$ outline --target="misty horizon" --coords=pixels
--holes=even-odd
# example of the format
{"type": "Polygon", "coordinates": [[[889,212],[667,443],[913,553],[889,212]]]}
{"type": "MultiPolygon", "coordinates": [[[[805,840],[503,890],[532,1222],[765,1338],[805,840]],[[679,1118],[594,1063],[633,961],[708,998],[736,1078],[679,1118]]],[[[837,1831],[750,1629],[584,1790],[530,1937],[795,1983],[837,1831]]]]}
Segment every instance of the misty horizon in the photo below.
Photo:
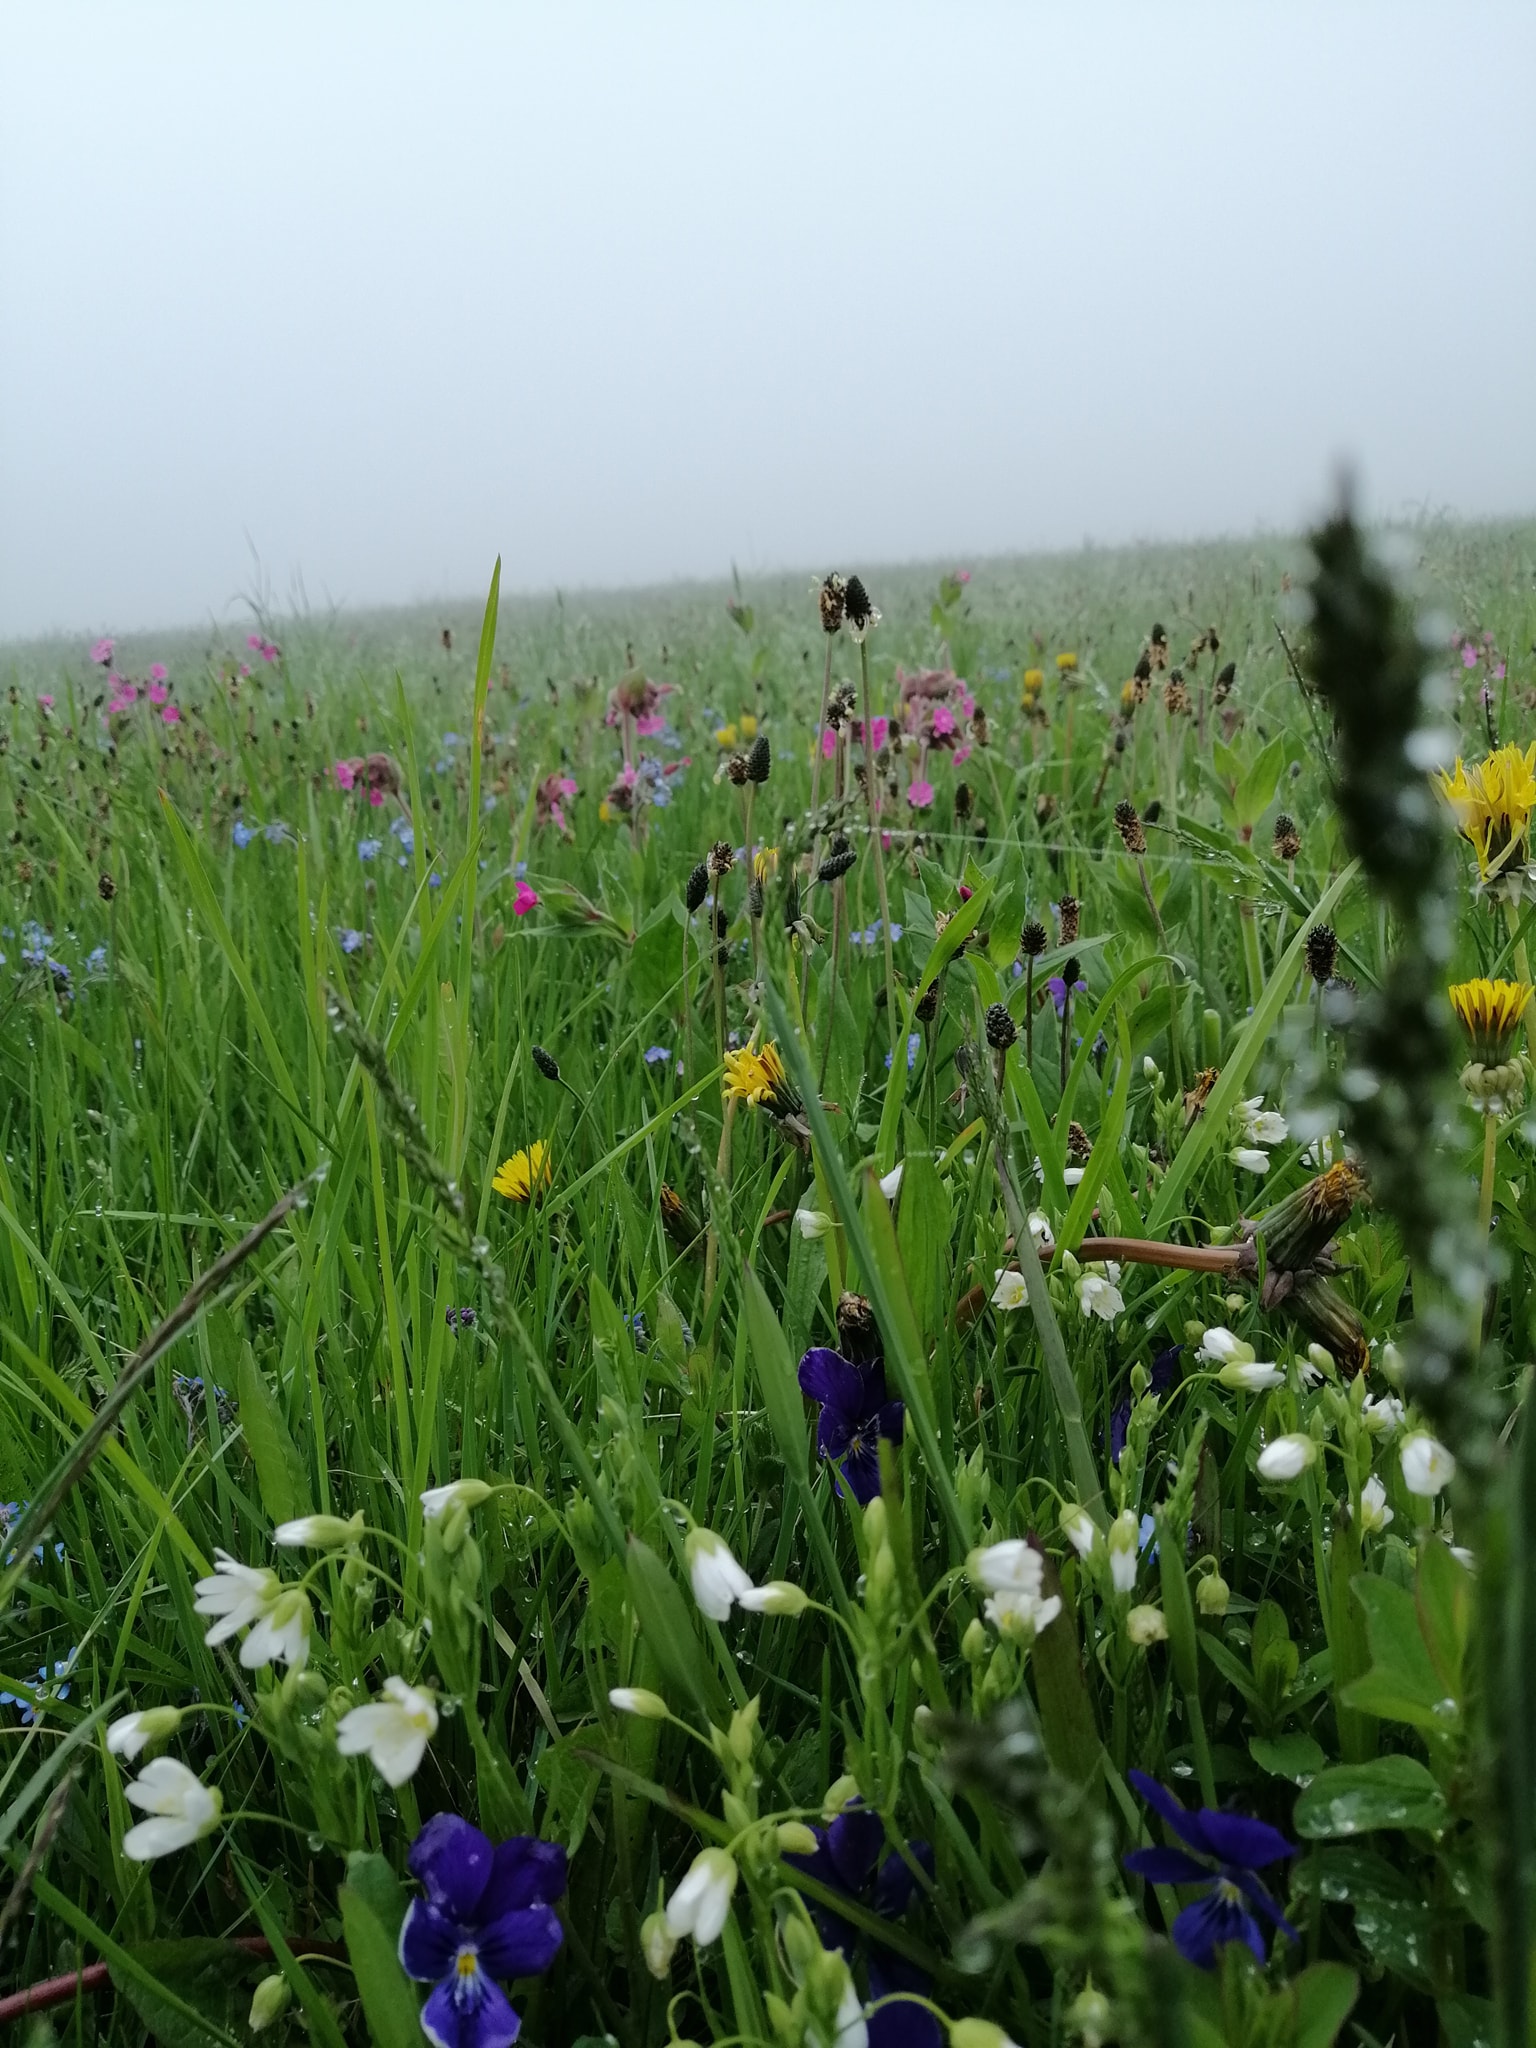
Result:
{"type": "Polygon", "coordinates": [[[1293,6],[1277,17],[1107,5],[1063,19],[1004,8],[849,10],[833,33],[807,8],[756,18],[675,5],[637,17],[595,3],[548,16],[467,5],[435,17],[286,7],[217,15],[169,4],[124,18],[77,4],[11,27],[9,116],[0,133],[0,379],[0,639],[197,627],[236,616],[258,587],[277,613],[463,604],[501,553],[507,595],[612,592],[786,574],[834,560],[887,566],[1295,534],[1327,503],[1338,466],[1350,465],[1371,518],[1517,519],[1536,509],[1536,431],[1526,339],[1536,318],[1536,144],[1520,89],[1536,67],[1536,10],[1491,5],[1470,16],[1424,1],[1406,8],[1293,6]]]}

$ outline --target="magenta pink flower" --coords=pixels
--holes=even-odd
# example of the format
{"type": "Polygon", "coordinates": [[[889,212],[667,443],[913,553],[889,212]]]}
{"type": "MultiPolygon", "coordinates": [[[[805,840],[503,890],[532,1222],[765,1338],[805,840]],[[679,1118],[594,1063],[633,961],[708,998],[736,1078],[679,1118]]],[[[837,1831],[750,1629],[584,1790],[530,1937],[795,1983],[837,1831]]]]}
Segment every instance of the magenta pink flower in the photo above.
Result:
{"type": "Polygon", "coordinates": [[[954,713],[947,704],[940,702],[933,705],[931,717],[933,734],[941,737],[950,735],[954,732],[956,725],[954,713]]]}
{"type": "Polygon", "coordinates": [[[147,686],[147,693],[149,701],[156,706],[164,705],[168,699],[169,693],[167,688],[163,681],[153,680],[147,686]]]}
{"type": "Polygon", "coordinates": [[[953,759],[956,764],[962,764],[970,758],[973,750],[971,744],[968,742],[954,749],[953,759]]]}
{"type": "Polygon", "coordinates": [[[539,895],[526,880],[518,880],[513,905],[513,915],[522,918],[540,902],[539,895]]]}
{"type": "Polygon", "coordinates": [[[385,803],[385,791],[382,786],[375,784],[370,786],[368,796],[370,807],[379,808],[385,803]]]}
{"type": "Polygon", "coordinates": [[[665,718],[657,712],[638,716],[635,721],[635,731],[640,738],[649,738],[659,734],[665,729],[665,718]]]}
{"type": "Polygon", "coordinates": [[[267,642],[261,646],[261,653],[263,660],[269,663],[275,663],[279,657],[280,649],[275,643],[267,642]]]}
{"type": "Polygon", "coordinates": [[[961,585],[967,585],[971,579],[971,572],[965,569],[957,569],[954,573],[954,580],[961,585]]]}
{"type": "Polygon", "coordinates": [[[917,778],[909,784],[907,792],[907,801],[914,810],[924,810],[930,807],[934,800],[934,788],[931,782],[925,779],[917,778]]]}
{"type": "Polygon", "coordinates": [[[1506,663],[1501,659],[1492,666],[1491,673],[1493,679],[1502,681],[1506,674],[1506,663]]]}
{"type": "Polygon", "coordinates": [[[252,650],[261,651],[265,645],[264,637],[259,633],[253,632],[247,636],[247,647],[252,650]]]}
{"type": "Polygon", "coordinates": [[[168,726],[180,722],[180,710],[174,703],[166,703],[161,711],[161,718],[168,726]]]}
{"type": "Polygon", "coordinates": [[[577,782],[571,776],[560,776],[556,785],[559,796],[564,797],[576,797],[579,792],[577,782]]]}
{"type": "MultiPolygon", "coordinates": [[[[878,752],[886,745],[889,732],[889,719],[884,715],[878,715],[871,720],[870,729],[874,751],[878,752]]],[[[854,730],[862,744],[864,738],[864,727],[862,721],[857,721],[854,730]]]]}
{"type": "Polygon", "coordinates": [[[1468,642],[1462,647],[1462,659],[1464,668],[1469,669],[1476,667],[1479,659],[1478,651],[1474,643],[1468,642]]]}
{"type": "Polygon", "coordinates": [[[248,679],[252,672],[248,664],[243,663],[239,665],[238,674],[241,679],[248,679]]]}
{"type": "Polygon", "coordinates": [[[110,638],[102,638],[95,643],[90,650],[90,660],[94,663],[107,667],[112,661],[116,643],[110,638]]]}
{"type": "Polygon", "coordinates": [[[824,760],[831,760],[836,753],[838,738],[836,730],[828,726],[823,732],[821,742],[821,752],[824,760]]]}
{"type": "Polygon", "coordinates": [[[37,701],[40,707],[45,710],[52,710],[56,701],[52,694],[39,694],[37,701]]]}
{"type": "Polygon", "coordinates": [[[333,775],[340,789],[349,793],[354,789],[358,773],[359,763],[352,759],[340,758],[333,763],[333,775]]]}
{"type": "Polygon", "coordinates": [[[152,664],[148,672],[148,677],[151,683],[164,683],[168,681],[168,670],[165,664],[157,662],[152,664]]]}

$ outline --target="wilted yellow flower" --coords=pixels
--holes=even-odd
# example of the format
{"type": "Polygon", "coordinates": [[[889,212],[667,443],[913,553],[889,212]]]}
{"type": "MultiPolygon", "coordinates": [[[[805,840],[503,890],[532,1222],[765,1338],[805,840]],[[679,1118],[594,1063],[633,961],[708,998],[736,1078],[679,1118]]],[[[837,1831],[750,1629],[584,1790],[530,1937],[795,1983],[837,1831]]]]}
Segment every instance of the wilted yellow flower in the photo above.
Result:
{"type": "Polygon", "coordinates": [[[1475,1059],[1487,1066],[1496,1066],[1508,1059],[1516,1033],[1531,1002],[1534,991],[1529,983],[1479,978],[1448,988],[1450,1003],[1470,1039],[1475,1059]]]}
{"type": "Polygon", "coordinates": [[[736,722],[729,722],[716,729],[715,736],[718,745],[723,749],[733,749],[737,746],[740,736],[740,730],[736,722]]]}
{"type": "Polygon", "coordinates": [[[753,860],[753,873],[758,883],[765,883],[777,874],[779,855],[777,847],[765,847],[757,850],[753,860]]]}
{"type": "Polygon", "coordinates": [[[1536,810],[1536,742],[1524,750],[1512,744],[1500,748],[1469,769],[1458,756],[1453,772],[1440,771],[1436,780],[1455,816],[1458,828],[1475,850],[1482,880],[1488,882],[1523,868],[1529,856],[1529,838],[1532,813],[1536,810]]]}
{"type": "Polygon", "coordinates": [[[1128,715],[1133,711],[1141,700],[1141,691],[1135,678],[1129,680],[1122,686],[1121,697],[1122,711],[1128,715]]]}
{"type": "Polygon", "coordinates": [[[766,1108],[783,1117],[794,1113],[802,1106],[788,1080],[776,1045],[770,1042],[757,1049],[749,1047],[725,1054],[724,1097],[766,1108]]]}
{"type": "Polygon", "coordinates": [[[526,1204],[549,1186],[552,1178],[552,1161],[549,1147],[543,1140],[535,1140],[524,1150],[520,1150],[502,1164],[495,1175],[492,1184],[494,1191],[512,1201],[526,1204]]]}
{"type": "Polygon", "coordinates": [[[1059,672],[1066,673],[1076,670],[1078,663],[1078,654],[1074,651],[1063,651],[1055,657],[1056,666],[1059,672]]]}

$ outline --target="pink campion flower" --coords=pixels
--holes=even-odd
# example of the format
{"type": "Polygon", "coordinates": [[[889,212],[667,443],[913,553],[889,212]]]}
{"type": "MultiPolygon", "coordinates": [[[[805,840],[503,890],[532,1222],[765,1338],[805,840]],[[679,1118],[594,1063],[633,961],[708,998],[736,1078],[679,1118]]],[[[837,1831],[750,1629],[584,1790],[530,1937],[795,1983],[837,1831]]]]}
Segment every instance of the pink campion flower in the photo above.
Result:
{"type": "Polygon", "coordinates": [[[1502,681],[1506,674],[1506,662],[1501,659],[1492,666],[1491,673],[1493,679],[1502,681]]]}
{"type": "Polygon", "coordinates": [[[932,707],[931,718],[933,734],[941,737],[950,735],[955,731],[956,720],[953,712],[947,704],[939,702],[932,707]]]}
{"type": "Polygon", "coordinates": [[[913,810],[925,810],[933,804],[935,792],[932,783],[926,779],[918,778],[910,783],[907,790],[907,801],[913,810]]]}
{"type": "Polygon", "coordinates": [[[90,648],[90,660],[98,665],[107,666],[111,663],[115,649],[115,641],[110,638],[101,638],[90,648]]]}
{"type": "Polygon", "coordinates": [[[332,772],[339,787],[343,792],[349,793],[354,789],[361,763],[355,759],[339,758],[333,764],[332,772]]]}
{"type": "Polygon", "coordinates": [[[238,670],[238,674],[241,679],[248,679],[252,672],[248,664],[241,663],[238,670]]]}
{"type": "Polygon", "coordinates": [[[513,914],[519,918],[524,916],[540,902],[539,895],[526,880],[518,880],[513,905],[513,914]]]}
{"type": "Polygon", "coordinates": [[[963,681],[959,685],[960,713],[964,719],[969,720],[974,716],[976,708],[975,698],[963,681]]]}
{"type": "Polygon", "coordinates": [[[385,801],[386,793],[383,787],[376,784],[369,787],[368,799],[370,806],[374,808],[382,807],[385,801]]]}
{"type": "Polygon", "coordinates": [[[826,727],[823,732],[821,742],[821,752],[824,760],[830,760],[835,756],[838,740],[837,731],[831,727],[826,727]]]}
{"type": "Polygon", "coordinates": [[[954,580],[962,586],[967,585],[971,579],[971,572],[965,569],[957,569],[954,573],[954,580]]]}
{"type": "MultiPolygon", "coordinates": [[[[884,715],[878,715],[870,722],[870,729],[873,751],[877,752],[885,747],[889,733],[889,719],[884,715]]],[[[861,743],[864,739],[864,726],[862,720],[855,723],[855,732],[861,743]]]]}
{"type": "Polygon", "coordinates": [[[168,725],[179,723],[181,714],[178,707],[173,703],[166,703],[161,711],[161,718],[168,725]]]}
{"type": "Polygon", "coordinates": [[[665,720],[662,715],[655,713],[639,715],[635,721],[635,730],[638,737],[645,738],[653,737],[665,730],[665,720]]]}
{"type": "Polygon", "coordinates": [[[1464,668],[1471,669],[1477,666],[1479,655],[1475,643],[1468,641],[1462,648],[1462,660],[1464,668]]]}
{"type": "Polygon", "coordinates": [[[246,644],[249,649],[256,651],[262,650],[265,644],[264,637],[259,633],[253,632],[248,635],[246,644]]]}
{"type": "Polygon", "coordinates": [[[269,663],[275,663],[280,656],[280,649],[275,643],[265,642],[260,649],[263,660],[269,663]]]}
{"type": "Polygon", "coordinates": [[[54,708],[55,700],[54,695],[45,693],[38,696],[37,700],[39,707],[46,711],[50,711],[54,708]]]}
{"type": "Polygon", "coordinates": [[[962,764],[970,758],[973,750],[971,744],[968,742],[955,749],[953,756],[955,764],[962,764]]]}
{"type": "Polygon", "coordinates": [[[158,706],[164,705],[167,701],[169,692],[164,682],[159,680],[151,680],[147,686],[147,695],[151,704],[158,706]]]}
{"type": "Polygon", "coordinates": [[[168,669],[165,664],[158,662],[151,665],[148,671],[148,678],[151,683],[164,683],[168,681],[168,669]]]}

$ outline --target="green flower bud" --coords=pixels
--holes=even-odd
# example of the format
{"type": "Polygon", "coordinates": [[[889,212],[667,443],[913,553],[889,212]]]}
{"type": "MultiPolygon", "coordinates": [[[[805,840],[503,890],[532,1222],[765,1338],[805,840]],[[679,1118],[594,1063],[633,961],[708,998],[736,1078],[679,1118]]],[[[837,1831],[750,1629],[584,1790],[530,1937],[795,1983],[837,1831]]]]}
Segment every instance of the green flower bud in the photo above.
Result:
{"type": "Polygon", "coordinates": [[[1195,1595],[1196,1604],[1201,1614],[1213,1618],[1219,1618],[1227,1613],[1230,1597],[1230,1587],[1217,1571],[1201,1577],[1196,1586],[1195,1595]]]}
{"type": "Polygon", "coordinates": [[[287,2009],[292,1999],[292,1990],[286,1978],[280,1973],[273,1973],[263,1978],[256,1987],[252,1998],[247,2025],[252,2032],[259,2032],[272,2025],[287,2009]]]}
{"type": "Polygon", "coordinates": [[[818,1847],[818,1839],[813,1830],[803,1822],[793,1821],[779,1824],[776,1831],[777,1844],[780,1851],[787,1854],[808,1855],[814,1854],[818,1847]]]}

